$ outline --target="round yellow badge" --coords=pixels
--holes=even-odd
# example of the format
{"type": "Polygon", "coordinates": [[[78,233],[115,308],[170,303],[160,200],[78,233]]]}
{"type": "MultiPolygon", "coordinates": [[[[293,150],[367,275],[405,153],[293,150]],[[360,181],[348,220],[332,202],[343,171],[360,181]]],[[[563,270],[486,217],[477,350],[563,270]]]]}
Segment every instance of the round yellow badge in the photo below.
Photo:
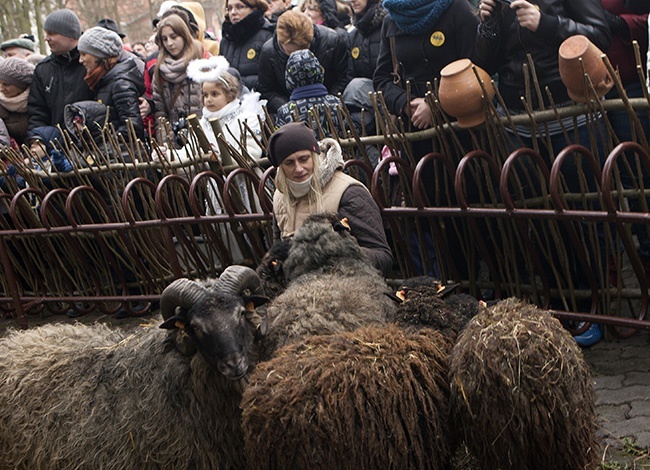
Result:
{"type": "Polygon", "coordinates": [[[247,58],[250,60],[254,59],[256,55],[256,54],[255,50],[251,48],[247,52],[247,58]]]}
{"type": "Polygon", "coordinates": [[[358,47],[353,47],[351,51],[351,55],[353,59],[357,59],[359,57],[360,51],[358,47]]]}
{"type": "Polygon", "coordinates": [[[435,47],[439,47],[443,45],[445,41],[445,36],[443,32],[439,31],[434,31],[430,37],[430,43],[435,47]]]}

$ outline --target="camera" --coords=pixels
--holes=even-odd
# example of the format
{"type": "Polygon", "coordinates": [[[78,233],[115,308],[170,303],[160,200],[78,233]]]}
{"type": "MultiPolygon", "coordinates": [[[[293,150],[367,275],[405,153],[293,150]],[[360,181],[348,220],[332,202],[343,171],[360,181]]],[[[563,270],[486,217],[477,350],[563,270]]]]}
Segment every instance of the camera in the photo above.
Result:
{"type": "Polygon", "coordinates": [[[188,128],[186,116],[184,113],[181,113],[178,120],[171,123],[171,129],[174,135],[175,142],[176,146],[180,148],[187,142],[188,138],[188,128]]]}

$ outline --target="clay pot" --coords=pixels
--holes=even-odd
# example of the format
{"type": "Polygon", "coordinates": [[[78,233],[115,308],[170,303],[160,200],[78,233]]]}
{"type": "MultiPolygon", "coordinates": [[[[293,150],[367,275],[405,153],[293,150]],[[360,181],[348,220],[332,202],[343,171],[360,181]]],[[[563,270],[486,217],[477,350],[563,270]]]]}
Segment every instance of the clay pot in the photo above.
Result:
{"type": "Polygon", "coordinates": [[[559,71],[562,81],[566,87],[569,95],[575,102],[584,102],[604,96],[613,86],[614,82],[602,59],[605,54],[584,35],[575,35],[566,39],[560,46],[558,56],[559,71]],[[590,77],[594,90],[586,84],[586,80],[583,74],[583,68],[585,73],[590,77]]]}
{"type": "Polygon", "coordinates": [[[466,128],[473,127],[483,123],[486,118],[483,101],[484,97],[481,85],[473,69],[475,68],[488,94],[487,99],[491,101],[495,94],[494,86],[488,73],[484,70],[476,66],[468,59],[460,59],[445,66],[440,73],[440,81],[438,93],[439,101],[442,108],[447,114],[456,118],[459,127],[466,128]]]}

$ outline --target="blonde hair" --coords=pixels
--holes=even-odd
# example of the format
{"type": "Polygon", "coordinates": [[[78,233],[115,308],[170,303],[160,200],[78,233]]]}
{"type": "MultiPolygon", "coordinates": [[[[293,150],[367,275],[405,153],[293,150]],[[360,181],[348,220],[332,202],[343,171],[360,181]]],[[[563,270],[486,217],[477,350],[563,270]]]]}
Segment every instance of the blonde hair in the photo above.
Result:
{"type": "Polygon", "coordinates": [[[229,72],[225,71],[220,74],[218,80],[209,80],[202,83],[212,83],[216,86],[222,89],[229,103],[240,97],[241,91],[241,83],[239,79],[229,72]]]}
{"type": "Polygon", "coordinates": [[[314,25],[308,16],[303,13],[293,10],[289,10],[282,14],[278,20],[276,30],[277,38],[281,44],[292,44],[297,46],[301,49],[308,49],[314,37],[314,25]]]}
{"type": "MultiPolygon", "coordinates": [[[[323,200],[322,187],[320,179],[320,167],[321,155],[315,152],[311,152],[312,157],[314,164],[311,182],[310,186],[310,190],[307,196],[311,213],[323,212],[323,200]]],[[[276,188],[277,188],[283,196],[285,204],[290,205],[295,199],[288,187],[287,178],[280,163],[276,170],[275,181],[276,188]]]]}

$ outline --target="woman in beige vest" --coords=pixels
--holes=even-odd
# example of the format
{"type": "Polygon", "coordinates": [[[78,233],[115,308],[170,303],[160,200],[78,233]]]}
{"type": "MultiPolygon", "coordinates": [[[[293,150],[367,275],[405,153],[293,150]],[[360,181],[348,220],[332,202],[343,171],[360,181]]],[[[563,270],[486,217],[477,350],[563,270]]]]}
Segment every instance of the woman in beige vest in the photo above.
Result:
{"type": "Polygon", "coordinates": [[[284,124],[269,138],[268,151],[269,160],[277,169],[275,181],[276,189],[273,200],[275,237],[284,239],[292,236],[310,214],[325,212],[333,212],[338,214],[340,218],[347,218],[352,234],[357,240],[362,250],[374,266],[385,274],[389,274],[392,267],[393,257],[387,241],[380,212],[366,187],[360,182],[343,172],[343,160],[340,145],[334,139],[325,139],[318,144],[311,129],[304,122],[284,124]]]}

